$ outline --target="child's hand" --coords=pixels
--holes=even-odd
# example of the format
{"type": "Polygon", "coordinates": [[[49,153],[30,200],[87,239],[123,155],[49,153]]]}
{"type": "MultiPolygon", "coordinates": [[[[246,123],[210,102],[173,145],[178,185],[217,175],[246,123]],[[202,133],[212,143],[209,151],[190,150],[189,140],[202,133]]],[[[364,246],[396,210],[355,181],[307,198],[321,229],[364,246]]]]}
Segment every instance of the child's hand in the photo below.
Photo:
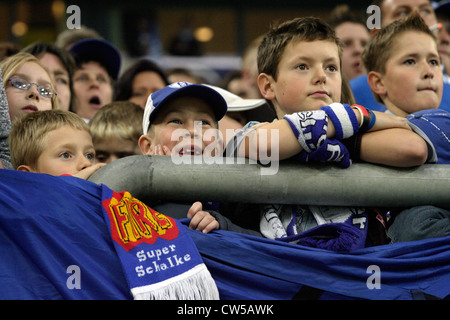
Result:
{"type": "Polygon", "coordinates": [[[395,128],[402,128],[406,129],[411,130],[411,129],[406,118],[386,113],[382,112],[373,111],[376,117],[376,121],[373,127],[370,131],[375,131],[384,129],[395,128]]]}
{"type": "Polygon", "coordinates": [[[188,212],[187,217],[191,219],[189,226],[189,229],[202,231],[203,233],[207,233],[213,230],[219,229],[219,224],[217,220],[209,213],[205,211],[202,211],[202,202],[195,202],[191,207],[188,212]]]}
{"type": "Polygon", "coordinates": [[[159,144],[154,147],[153,154],[151,155],[158,155],[169,156],[171,155],[171,151],[167,146],[163,146],[159,144]]]}
{"type": "Polygon", "coordinates": [[[106,165],[106,163],[97,163],[84,169],[73,175],[73,176],[84,179],[88,179],[91,175],[99,169],[106,165]]]}

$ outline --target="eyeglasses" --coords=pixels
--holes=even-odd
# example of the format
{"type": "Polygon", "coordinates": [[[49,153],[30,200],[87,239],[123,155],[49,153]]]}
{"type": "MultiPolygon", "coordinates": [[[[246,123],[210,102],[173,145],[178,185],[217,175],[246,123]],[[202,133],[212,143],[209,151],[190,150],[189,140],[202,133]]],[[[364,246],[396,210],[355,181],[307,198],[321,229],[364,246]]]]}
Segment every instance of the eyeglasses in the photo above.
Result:
{"type": "Polygon", "coordinates": [[[49,84],[41,85],[40,85],[36,83],[31,83],[25,79],[18,77],[15,77],[8,79],[12,86],[18,89],[26,91],[27,90],[34,84],[37,88],[39,93],[42,97],[51,99],[52,98],[58,94],[52,89],[52,88],[49,84]]]}

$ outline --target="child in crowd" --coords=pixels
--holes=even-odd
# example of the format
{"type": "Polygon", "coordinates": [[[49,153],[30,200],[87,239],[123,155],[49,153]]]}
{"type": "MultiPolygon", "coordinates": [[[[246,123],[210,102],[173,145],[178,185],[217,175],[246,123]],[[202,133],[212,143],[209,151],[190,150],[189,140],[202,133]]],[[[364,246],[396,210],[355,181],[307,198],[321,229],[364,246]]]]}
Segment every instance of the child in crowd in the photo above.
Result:
{"type": "MultiPolygon", "coordinates": [[[[182,82],[172,84],[151,94],[148,99],[143,118],[143,134],[138,141],[142,153],[148,155],[186,157],[197,156],[222,156],[223,147],[218,128],[218,123],[227,112],[227,104],[223,97],[215,90],[205,85],[193,84],[182,82]]],[[[256,235],[260,234],[251,230],[246,230],[235,225],[229,220],[213,210],[204,211],[202,202],[196,202],[190,207],[184,204],[176,203],[151,203],[152,208],[175,218],[185,218],[188,211],[188,218],[191,218],[190,227],[194,229],[202,228],[207,231],[219,228],[229,230],[256,235]],[[212,214],[218,221],[209,215],[212,214]]]]}
{"type": "Polygon", "coordinates": [[[95,152],[88,126],[79,116],[71,112],[63,110],[47,110],[30,113],[13,122],[9,140],[11,156],[11,161],[14,169],[21,171],[40,173],[44,173],[57,176],[64,175],[70,175],[85,179],[89,178],[94,172],[105,164],[95,164],[95,152]]]}
{"type": "Polygon", "coordinates": [[[85,39],[76,43],[71,47],[69,52],[73,55],[76,63],[76,69],[73,76],[73,89],[74,93],[73,106],[74,111],[87,122],[88,122],[99,109],[113,100],[114,86],[114,82],[117,78],[120,70],[121,62],[121,57],[119,51],[107,41],[100,39],[85,39]]]}
{"type": "Polygon", "coordinates": [[[9,113],[12,121],[27,113],[42,110],[48,110],[57,108],[58,104],[56,91],[50,75],[37,58],[30,54],[24,52],[20,52],[0,62],[3,75],[2,79],[4,84],[9,107],[9,113]]]}
{"type": "Polygon", "coordinates": [[[73,89],[72,80],[75,64],[73,57],[65,50],[61,49],[50,43],[38,41],[26,47],[22,51],[30,53],[38,58],[42,64],[47,68],[51,76],[57,92],[58,106],[59,109],[68,110],[72,110],[71,106],[72,100],[72,93],[73,89]]]}
{"type": "Polygon", "coordinates": [[[195,134],[199,134],[199,132],[194,132],[195,126],[203,130],[203,134],[209,129],[214,129],[218,132],[218,121],[227,113],[227,106],[225,101],[220,94],[213,89],[203,85],[192,84],[185,82],[175,83],[155,92],[149,96],[145,110],[143,121],[143,134],[139,140],[139,145],[142,153],[152,155],[172,155],[172,153],[183,155],[203,155],[205,150],[211,150],[210,156],[215,156],[214,148],[211,148],[212,143],[221,144],[218,142],[219,136],[209,140],[204,139],[204,135],[198,139],[192,140],[195,134]],[[185,135],[189,135],[189,139],[183,139],[185,135]]]}
{"type": "MultiPolygon", "coordinates": [[[[374,94],[387,108],[387,112],[407,118],[413,130],[427,142],[428,148],[427,163],[450,164],[450,114],[444,110],[438,108],[441,102],[443,87],[443,79],[436,39],[425,23],[419,15],[410,15],[409,17],[392,23],[377,33],[363,54],[363,60],[368,71],[368,81],[374,94]]],[[[433,206],[416,207],[392,214],[389,224],[388,234],[393,242],[415,240],[426,238],[445,236],[450,234],[450,212],[433,206]]]]}
{"type": "MultiPolygon", "coordinates": [[[[380,8],[381,27],[384,28],[394,21],[405,17],[417,11],[430,29],[434,30],[437,37],[438,33],[438,23],[433,6],[437,4],[437,2],[428,0],[416,0],[412,1],[398,0],[373,0],[371,5],[375,5],[380,8]]],[[[367,80],[367,75],[363,75],[355,78],[350,81],[350,84],[356,99],[357,103],[377,111],[385,111],[386,107],[374,98],[367,80]]],[[[450,83],[444,83],[443,92],[443,98],[439,107],[441,109],[448,111],[450,110],[450,83]]],[[[372,37],[381,29],[373,28],[370,31],[372,37]]]]}
{"type": "Polygon", "coordinates": [[[436,40],[427,26],[418,15],[410,15],[411,19],[395,21],[377,33],[364,53],[363,60],[369,72],[368,77],[369,84],[377,100],[385,104],[390,113],[403,117],[411,113],[425,109],[438,109],[442,97],[443,83],[443,76],[440,63],[436,40]]]}
{"type": "Polygon", "coordinates": [[[141,154],[138,143],[139,139],[142,134],[142,122],[144,111],[141,107],[134,103],[129,101],[116,101],[102,107],[93,117],[89,122],[89,126],[93,141],[97,161],[101,163],[109,163],[120,158],[128,156],[141,154]]]}
{"type": "MultiPolygon", "coordinates": [[[[412,132],[404,118],[376,112],[369,112],[360,106],[351,108],[335,102],[340,102],[342,98],[341,56],[339,42],[333,30],[318,18],[297,18],[276,27],[267,34],[258,51],[258,67],[260,72],[258,84],[262,94],[275,110],[279,121],[261,124],[245,132],[244,138],[258,137],[259,133],[268,134],[268,144],[252,144],[258,150],[250,150],[249,141],[243,143],[239,151],[242,156],[270,154],[270,134],[272,129],[278,130],[282,144],[277,145],[280,160],[287,159],[302,153],[305,160],[312,160],[330,155],[324,146],[331,145],[335,147],[336,153],[325,159],[346,166],[350,164],[346,149],[340,141],[359,135],[361,141],[357,145],[358,152],[351,151],[354,157],[368,162],[407,167],[423,164],[426,150],[424,142],[412,132]],[[324,120],[328,126],[314,132],[317,142],[322,142],[320,150],[323,154],[312,148],[302,141],[302,131],[312,129],[297,120],[298,118],[324,120]],[[406,145],[403,149],[398,141],[403,141],[406,145]],[[372,121],[370,127],[368,121],[370,116],[372,121]],[[340,114],[345,114],[344,120],[340,114]]],[[[320,127],[317,120],[315,126],[320,127]]]]}
{"type": "MultiPolygon", "coordinates": [[[[339,41],[331,27],[316,18],[297,18],[281,24],[275,27],[267,33],[258,50],[258,85],[263,96],[273,105],[279,121],[246,126],[227,147],[227,153],[248,157],[255,154],[258,160],[267,160],[262,157],[278,150],[279,160],[289,159],[303,163],[312,161],[333,162],[345,168],[350,166],[352,160],[361,159],[368,162],[404,167],[420,165],[426,160],[426,143],[410,130],[404,118],[366,110],[362,105],[352,107],[338,103],[342,97],[341,52],[339,41]],[[280,144],[272,145],[271,135],[276,131],[279,136],[280,144]]],[[[366,209],[297,205],[268,205],[261,210],[260,229],[263,235],[269,238],[303,242],[303,231],[319,232],[319,237],[329,237],[331,234],[321,234],[318,225],[332,221],[344,222],[356,232],[355,243],[345,245],[338,250],[348,250],[376,243],[375,238],[369,234],[370,242],[366,243],[367,222],[375,216],[366,209]],[[355,225],[354,221],[366,223],[355,225]]],[[[342,239],[336,239],[329,243],[322,244],[324,248],[339,246],[342,239]]],[[[326,224],[339,229],[345,227],[341,224],[326,224]]]]}

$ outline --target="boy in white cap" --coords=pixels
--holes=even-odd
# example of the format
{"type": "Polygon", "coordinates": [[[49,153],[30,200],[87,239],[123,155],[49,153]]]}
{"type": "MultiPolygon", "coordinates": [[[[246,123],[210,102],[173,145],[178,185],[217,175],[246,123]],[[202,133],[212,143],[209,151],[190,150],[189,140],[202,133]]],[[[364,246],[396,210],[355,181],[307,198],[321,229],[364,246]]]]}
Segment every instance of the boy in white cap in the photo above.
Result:
{"type": "MultiPolygon", "coordinates": [[[[218,132],[218,121],[227,113],[227,105],[222,96],[213,89],[206,86],[184,82],[177,82],[157,91],[149,96],[144,112],[143,127],[143,134],[139,140],[140,149],[143,154],[158,155],[203,155],[207,147],[214,143],[219,146],[220,135],[216,135],[215,139],[207,139],[203,133],[210,128],[218,132]],[[190,140],[184,137],[190,135],[190,140]],[[199,140],[199,134],[202,135],[199,140]]],[[[208,155],[217,155],[213,153],[208,155]]]]}
{"type": "MultiPolygon", "coordinates": [[[[143,154],[156,156],[160,155],[181,157],[190,156],[222,156],[223,148],[222,140],[218,128],[218,122],[226,114],[228,107],[226,102],[222,95],[212,88],[205,85],[179,82],[170,85],[151,94],[148,98],[144,113],[143,124],[143,134],[139,140],[139,146],[143,154]]],[[[234,225],[226,218],[214,211],[203,211],[203,203],[195,202],[191,207],[178,203],[152,203],[152,208],[178,219],[186,217],[191,218],[190,228],[207,232],[219,228],[233,231],[258,235],[258,233],[234,225]]]]}

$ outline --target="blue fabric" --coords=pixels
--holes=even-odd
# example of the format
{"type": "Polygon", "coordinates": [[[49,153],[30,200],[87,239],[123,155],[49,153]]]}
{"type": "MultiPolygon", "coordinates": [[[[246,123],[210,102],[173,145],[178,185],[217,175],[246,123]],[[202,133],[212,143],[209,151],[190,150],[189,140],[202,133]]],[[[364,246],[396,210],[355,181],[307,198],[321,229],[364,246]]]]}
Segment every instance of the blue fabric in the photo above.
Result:
{"type": "Polygon", "coordinates": [[[431,143],[436,154],[437,159],[436,164],[450,164],[450,113],[440,109],[429,109],[416,112],[407,116],[407,119],[424,133],[431,143]]]}
{"type": "Polygon", "coordinates": [[[309,153],[310,153],[317,149],[322,143],[326,139],[328,123],[328,117],[324,110],[315,110],[311,111],[299,112],[287,115],[283,117],[289,124],[293,132],[303,149],[309,153]]]}
{"type": "Polygon", "coordinates": [[[356,134],[359,130],[359,124],[356,116],[352,108],[347,104],[334,103],[331,105],[320,108],[327,113],[335,128],[335,138],[340,140],[348,138],[356,134]],[[344,131],[343,125],[347,128],[344,131]],[[346,122],[350,120],[350,124],[346,122]]]}
{"type": "MultiPolygon", "coordinates": [[[[177,292],[177,284],[184,282],[188,283],[189,275],[188,271],[192,271],[196,267],[204,264],[191,239],[184,231],[184,229],[179,229],[177,221],[152,209],[126,191],[118,193],[102,185],[103,196],[102,203],[106,223],[110,229],[116,252],[121,262],[130,288],[137,297],[144,296],[153,299],[162,296],[168,298],[170,292],[177,292]]],[[[190,288],[195,292],[202,292],[202,284],[207,281],[203,279],[202,283],[189,282],[190,288]]],[[[191,296],[187,294],[183,297],[191,296]]],[[[172,297],[177,295],[173,293],[172,297]]]]}
{"type": "Polygon", "coordinates": [[[102,188],[93,183],[73,177],[64,176],[60,177],[8,170],[0,170],[0,289],[0,299],[127,299],[131,298],[120,262],[114,250],[113,244],[103,217],[101,204],[102,188]],[[73,265],[79,266],[81,289],[68,289],[67,282],[74,272],[68,272],[68,268],[73,265]]]}
{"type": "Polygon", "coordinates": [[[193,231],[189,232],[217,284],[222,299],[291,299],[304,285],[324,290],[323,298],[336,295],[340,298],[361,299],[397,299],[410,300],[414,298],[412,290],[420,290],[425,293],[440,298],[446,298],[450,293],[450,236],[413,242],[399,243],[361,249],[345,254],[336,253],[321,249],[305,247],[262,238],[219,230],[209,234],[203,234],[193,231]],[[368,270],[369,266],[378,266],[380,270],[381,289],[369,289],[367,283],[372,273],[368,270]]]}
{"type": "MultiPolygon", "coordinates": [[[[102,187],[91,182],[72,177],[59,177],[0,169],[0,299],[131,299],[130,290],[108,228],[102,213],[102,187]],[[67,270],[74,265],[80,268],[80,288],[69,288],[68,283],[72,274],[67,270]]],[[[188,229],[186,219],[177,225],[188,234],[195,244],[218,287],[221,299],[291,299],[305,285],[325,291],[321,298],[358,299],[412,299],[418,291],[444,299],[450,292],[450,237],[394,244],[355,250],[345,254],[226,231],[217,231],[207,234],[188,229]],[[367,282],[369,277],[368,266],[378,266],[380,270],[381,289],[368,289],[367,282]]]]}
{"type": "MultiPolygon", "coordinates": [[[[328,138],[324,140],[323,144],[319,146],[316,150],[312,152],[307,155],[307,162],[313,161],[322,162],[336,162],[340,167],[344,168],[348,168],[351,164],[350,154],[348,150],[343,143],[336,139],[332,138],[328,138]]],[[[304,158],[305,149],[300,152],[300,159],[304,158]]]]}
{"type": "Polygon", "coordinates": [[[444,111],[450,112],[450,83],[444,82],[442,99],[440,104],[439,109],[446,110],[444,111]]]}

